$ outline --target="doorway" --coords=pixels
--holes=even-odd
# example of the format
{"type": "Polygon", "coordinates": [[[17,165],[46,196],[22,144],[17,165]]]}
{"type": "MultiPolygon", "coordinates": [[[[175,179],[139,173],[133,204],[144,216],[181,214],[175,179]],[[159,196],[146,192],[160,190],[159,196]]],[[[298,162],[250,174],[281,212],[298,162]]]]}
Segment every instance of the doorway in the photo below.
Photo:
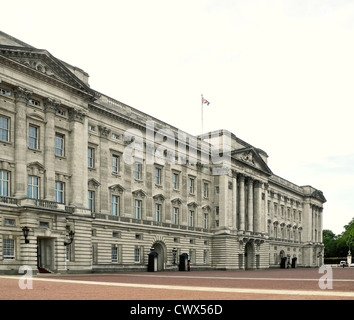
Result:
{"type": "Polygon", "coordinates": [[[39,269],[43,269],[52,270],[54,269],[54,239],[52,238],[37,238],[37,265],[39,269]]]}
{"type": "Polygon", "coordinates": [[[153,244],[154,251],[158,254],[157,263],[157,271],[161,271],[165,270],[166,266],[166,260],[165,262],[166,256],[166,247],[164,243],[160,241],[158,241],[153,244]]]}
{"type": "Polygon", "coordinates": [[[255,258],[254,251],[253,243],[250,240],[245,246],[245,268],[246,270],[250,269],[254,269],[255,258]]]}

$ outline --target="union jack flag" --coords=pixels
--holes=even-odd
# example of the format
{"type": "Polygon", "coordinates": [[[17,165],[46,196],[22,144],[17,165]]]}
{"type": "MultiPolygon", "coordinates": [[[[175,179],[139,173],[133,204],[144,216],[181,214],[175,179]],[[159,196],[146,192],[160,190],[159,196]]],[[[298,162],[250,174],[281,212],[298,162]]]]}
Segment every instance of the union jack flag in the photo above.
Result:
{"type": "Polygon", "coordinates": [[[208,105],[211,103],[204,98],[202,98],[202,103],[208,105]]]}

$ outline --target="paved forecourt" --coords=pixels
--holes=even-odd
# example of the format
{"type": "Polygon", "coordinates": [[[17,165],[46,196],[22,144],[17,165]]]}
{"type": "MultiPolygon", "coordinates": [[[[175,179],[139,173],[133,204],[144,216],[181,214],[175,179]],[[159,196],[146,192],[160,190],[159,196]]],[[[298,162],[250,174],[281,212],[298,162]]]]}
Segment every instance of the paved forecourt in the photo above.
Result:
{"type": "Polygon", "coordinates": [[[67,275],[54,274],[46,275],[37,275],[28,280],[23,276],[0,276],[0,300],[14,300],[18,299],[25,300],[71,300],[75,299],[82,300],[160,300],[216,300],[261,299],[291,300],[296,299],[316,300],[335,299],[342,300],[346,299],[354,300],[354,268],[310,269],[296,268],[298,269],[278,269],[247,271],[197,271],[185,272],[131,273],[97,274],[67,275]]]}

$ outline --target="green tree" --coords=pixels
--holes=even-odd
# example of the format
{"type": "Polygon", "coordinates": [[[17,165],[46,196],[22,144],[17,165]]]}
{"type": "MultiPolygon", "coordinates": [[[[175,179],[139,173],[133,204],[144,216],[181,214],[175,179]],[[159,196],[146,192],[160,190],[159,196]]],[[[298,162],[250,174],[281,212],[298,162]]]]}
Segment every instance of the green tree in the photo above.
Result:
{"type": "Polygon", "coordinates": [[[342,236],[343,240],[344,240],[347,247],[347,249],[352,251],[354,247],[354,217],[349,224],[345,226],[344,225],[345,230],[342,236]]]}

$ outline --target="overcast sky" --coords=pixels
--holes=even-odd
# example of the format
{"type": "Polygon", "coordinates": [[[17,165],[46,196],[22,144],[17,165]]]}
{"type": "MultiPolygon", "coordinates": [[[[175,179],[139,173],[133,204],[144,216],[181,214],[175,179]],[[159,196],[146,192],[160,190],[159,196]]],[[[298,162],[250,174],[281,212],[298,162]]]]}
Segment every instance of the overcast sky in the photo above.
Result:
{"type": "Polygon", "coordinates": [[[38,48],[46,49],[54,56],[86,71],[90,76],[90,84],[92,88],[160,119],[192,134],[201,134],[201,93],[211,104],[204,109],[204,131],[226,128],[243,140],[268,153],[268,164],[274,173],[301,186],[310,185],[323,191],[327,201],[324,206],[324,228],[339,234],[354,216],[354,131],[353,127],[354,89],[354,1],[346,0],[178,0],[133,0],[69,1],[13,0],[6,3],[0,21],[0,30],[38,48]]]}

